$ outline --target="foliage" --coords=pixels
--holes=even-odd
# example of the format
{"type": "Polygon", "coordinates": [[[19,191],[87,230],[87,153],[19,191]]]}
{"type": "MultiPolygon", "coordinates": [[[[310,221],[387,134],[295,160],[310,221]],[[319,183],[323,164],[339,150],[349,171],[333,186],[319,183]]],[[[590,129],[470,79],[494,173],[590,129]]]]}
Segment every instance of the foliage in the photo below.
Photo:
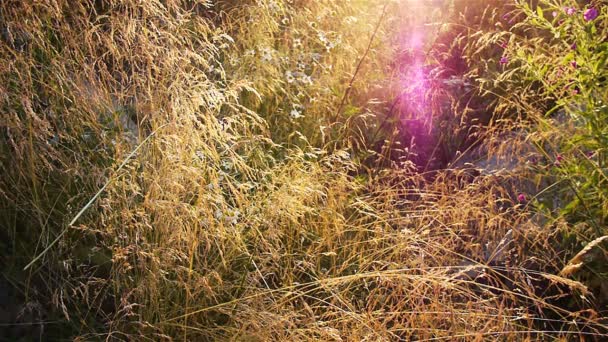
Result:
{"type": "Polygon", "coordinates": [[[106,340],[363,340],[540,339],[575,336],[600,337],[607,332],[599,284],[581,273],[578,261],[596,253],[606,232],[606,75],[605,8],[598,1],[599,17],[587,21],[580,6],[576,15],[566,15],[564,7],[575,4],[545,0],[534,6],[521,2],[503,7],[502,1],[443,1],[446,11],[410,1],[274,0],[223,1],[189,0],[8,1],[0,2],[0,168],[1,289],[16,294],[0,313],[11,320],[0,327],[0,334],[15,340],[41,334],[47,339],[106,340]],[[508,172],[475,172],[456,163],[460,155],[481,146],[491,157],[520,159],[508,172]],[[418,39],[432,43],[412,47],[408,34],[426,23],[424,19],[440,22],[418,39]],[[16,327],[33,323],[37,330],[23,331],[16,327]],[[582,242],[598,241],[581,254],[582,242]],[[430,163],[439,148],[442,161],[430,163]]]}

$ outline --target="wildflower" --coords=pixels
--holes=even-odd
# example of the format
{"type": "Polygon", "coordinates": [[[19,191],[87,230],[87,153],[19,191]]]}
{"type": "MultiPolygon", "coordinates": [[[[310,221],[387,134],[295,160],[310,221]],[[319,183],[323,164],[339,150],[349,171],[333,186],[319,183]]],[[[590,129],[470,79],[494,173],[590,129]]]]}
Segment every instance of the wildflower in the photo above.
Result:
{"type": "Polygon", "coordinates": [[[228,170],[232,169],[233,165],[232,162],[226,159],[225,159],[221,161],[221,166],[223,170],[228,170]]]}
{"type": "Polygon", "coordinates": [[[233,224],[233,225],[237,223],[239,219],[240,215],[240,211],[238,210],[234,210],[232,213],[232,215],[226,215],[224,218],[225,222],[228,224],[233,224]]]}
{"type": "Polygon", "coordinates": [[[319,33],[318,31],[318,37],[321,42],[324,43],[328,42],[328,40],[325,34],[325,33],[320,31],[319,33]]]}
{"type": "Polygon", "coordinates": [[[577,68],[578,66],[577,62],[574,60],[572,61],[570,62],[572,63],[570,63],[573,68],[577,68]]]}
{"type": "Polygon", "coordinates": [[[584,12],[584,17],[585,21],[591,21],[597,18],[599,14],[598,10],[595,7],[591,7],[584,12]]]}
{"type": "Polygon", "coordinates": [[[554,163],[555,166],[560,166],[562,161],[563,161],[563,156],[561,154],[557,154],[556,159],[554,163]]]}
{"type": "Polygon", "coordinates": [[[302,47],[302,43],[301,39],[294,39],[293,44],[294,49],[297,49],[302,47]]]}
{"type": "Polygon", "coordinates": [[[312,80],[311,76],[305,74],[301,77],[300,81],[304,84],[307,84],[312,85],[312,80]]]}
{"type": "Polygon", "coordinates": [[[269,10],[273,13],[279,12],[281,8],[280,7],[277,3],[276,1],[270,1],[270,3],[268,5],[269,10]]]}
{"type": "Polygon", "coordinates": [[[262,61],[267,62],[271,62],[272,60],[272,52],[270,48],[266,47],[261,51],[262,53],[262,58],[261,56],[262,61]]]}
{"type": "Polygon", "coordinates": [[[503,56],[500,60],[499,63],[505,65],[503,64],[508,64],[509,61],[507,57],[503,56]]]}
{"type": "Polygon", "coordinates": [[[522,204],[526,203],[526,199],[527,201],[525,194],[521,193],[519,193],[517,197],[518,202],[522,204]]]}
{"type": "Polygon", "coordinates": [[[553,11],[552,14],[552,15],[554,18],[557,17],[558,14],[557,11],[553,11]]]}
{"type": "Polygon", "coordinates": [[[539,162],[538,161],[537,157],[533,156],[531,158],[530,156],[529,162],[534,165],[535,165],[539,162]]]}
{"type": "Polygon", "coordinates": [[[593,158],[595,154],[595,151],[588,151],[585,153],[588,158],[593,158]]]}
{"type": "Polygon", "coordinates": [[[288,25],[290,21],[289,18],[285,17],[281,20],[281,23],[284,25],[288,25]]]}
{"type": "Polygon", "coordinates": [[[197,150],[196,152],[195,150],[195,154],[201,161],[205,161],[206,159],[206,158],[203,152],[199,150],[197,150]]]}
{"type": "Polygon", "coordinates": [[[291,71],[286,71],[285,75],[288,83],[292,83],[296,80],[291,71]]]}
{"type": "Polygon", "coordinates": [[[576,12],[576,8],[572,7],[565,7],[564,10],[567,15],[574,15],[576,12]]]}
{"type": "Polygon", "coordinates": [[[577,45],[576,42],[572,44],[570,48],[572,49],[570,50],[576,50],[577,49],[577,45]]]}
{"type": "Polygon", "coordinates": [[[290,115],[292,119],[297,119],[301,117],[302,117],[302,113],[297,109],[295,108],[291,110],[290,115]]]}

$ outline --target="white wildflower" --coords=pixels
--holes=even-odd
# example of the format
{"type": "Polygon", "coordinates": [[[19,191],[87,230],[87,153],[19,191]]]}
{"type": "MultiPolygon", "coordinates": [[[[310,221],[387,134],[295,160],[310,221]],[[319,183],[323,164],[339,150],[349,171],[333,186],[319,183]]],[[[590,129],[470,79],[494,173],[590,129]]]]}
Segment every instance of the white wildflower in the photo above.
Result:
{"type": "Polygon", "coordinates": [[[304,84],[307,84],[312,85],[312,79],[309,75],[303,74],[300,79],[300,82],[304,84]]]}
{"type": "Polygon", "coordinates": [[[233,163],[230,161],[226,159],[224,159],[223,161],[222,159],[221,165],[222,169],[227,170],[231,170],[233,167],[233,163]]]}
{"type": "Polygon", "coordinates": [[[286,71],[285,76],[288,83],[292,83],[296,80],[292,72],[290,71],[286,71]]]}
{"type": "Polygon", "coordinates": [[[296,119],[300,118],[301,116],[302,118],[302,113],[296,109],[292,109],[292,111],[290,113],[291,118],[296,119]]]}
{"type": "Polygon", "coordinates": [[[318,36],[319,40],[323,43],[327,43],[328,41],[327,37],[326,37],[325,33],[320,31],[319,33],[318,31],[318,36]]]}
{"type": "Polygon", "coordinates": [[[194,152],[196,153],[195,154],[200,160],[201,161],[205,161],[206,159],[206,158],[203,152],[199,150],[198,150],[194,152]]]}
{"type": "Polygon", "coordinates": [[[278,5],[276,1],[270,1],[268,5],[268,7],[271,12],[278,12],[280,10],[280,6],[278,5]]]}
{"type": "Polygon", "coordinates": [[[262,50],[261,52],[262,56],[261,58],[263,62],[271,62],[273,58],[272,54],[272,50],[270,48],[267,47],[263,49],[262,50]]]}
{"type": "Polygon", "coordinates": [[[301,110],[302,106],[298,104],[294,104],[292,109],[290,113],[290,117],[293,119],[297,119],[302,117],[303,115],[301,110]]]}

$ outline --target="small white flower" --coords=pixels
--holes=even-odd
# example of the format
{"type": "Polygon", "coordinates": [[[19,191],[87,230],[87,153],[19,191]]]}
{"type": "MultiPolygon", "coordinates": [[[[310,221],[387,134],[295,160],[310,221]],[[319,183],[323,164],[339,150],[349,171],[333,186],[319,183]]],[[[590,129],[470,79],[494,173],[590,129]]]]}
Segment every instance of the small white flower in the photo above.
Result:
{"type": "Polygon", "coordinates": [[[281,23],[284,25],[288,25],[290,21],[289,18],[285,17],[281,20],[281,23]]]}
{"type": "Polygon", "coordinates": [[[226,159],[223,159],[221,163],[221,167],[225,170],[231,170],[233,166],[232,162],[226,159]]]}
{"type": "Polygon", "coordinates": [[[308,75],[303,74],[305,75],[301,76],[300,80],[303,84],[307,84],[312,85],[312,78],[308,75]]]}
{"type": "Polygon", "coordinates": [[[290,71],[286,71],[285,76],[288,83],[292,83],[296,80],[292,72],[290,71]]]}
{"type": "Polygon", "coordinates": [[[272,12],[278,12],[280,10],[280,6],[275,2],[277,1],[271,1],[268,5],[269,10],[272,12]]]}
{"type": "Polygon", "coordinates": [[[326,43],[328,41],[326,36],[324,32],[318,32],[318,37],[321,42],[326,43]]]}
{"type": "Polygon", "coordinates": [[[297,49],[302,47],[303,46],[302,43],[301,39],[294,39],[293,44],[294,49],[297,49]]]}
{"type": "Polygon", "coordinates": [[[271,49],[270,49],[266,47],[261,51],[262,55],[261,59],[265,62],[271,62],[273,58],[271,49]]]}
{"type": "Polygon", "coordinates": [[[295,109],[294,109],[290,112],[290,116],[294,119],[297,119],[301,117],[302,116],[301,112],[295,109]]]}

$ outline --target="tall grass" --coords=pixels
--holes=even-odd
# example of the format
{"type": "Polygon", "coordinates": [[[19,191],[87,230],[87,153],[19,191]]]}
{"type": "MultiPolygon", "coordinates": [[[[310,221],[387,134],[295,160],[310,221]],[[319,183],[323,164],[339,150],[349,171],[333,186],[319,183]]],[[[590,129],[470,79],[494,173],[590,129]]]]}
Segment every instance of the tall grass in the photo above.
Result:
{"type": "Polygon", "coordinates": [[[502,15],[502,8],[493,2],[478,15],[461,15],[463,4],[457,1],[427,19],[468,30],[437,29],[427,32],[439,71],[457,50],[466,61],[462,70],[449,75],[471,79],[477,92],[463,95],[439,85],[448,75],[428,76],[428,92],[401,87],[413,64],[403,58],[428,64],[430,58],[404,44],[399,35],[424,23],[412,15],[410,3],[375,1],[166,1],[106,0],[77,2],[58,0],[49,2],[7,1],[0,3],[0,104],[2,112],[0,189],[3,279],[16,297],[5,310],[10,318],[1,332],[10,339],[23,337],[18,324],[33,324],[46,339],[107,340],[465,340],[579,338],[599,339],[607,332],[596,283],[558,273],[580,249],[582,239],[567,245],[562,236],[572,234],[574,218],[549,216],[535,201],[517,203],[517,192],[543,184],[559,192],[559,175],[544,175],[528,166],[497,172],[477,172],[470,167],[446,167],[462,153],[482,145],[499,159],[528,158],[529,139],[550,152],[551,133],[515,135],[504,145],[505,132],[533,128],[553,96],[525,97],[526,91],[540,86],[503,69],[478,67],[498,51],[490,45],[507,34],[486,23],[502,15]],[[422,118],[427,132],[436,132],[449,124],[464,128],[435,135],[432,150],[415,150],[420,133],[406,124],[421,117],[415,101],[431,101],[434,115],[422,118]],[[481,117],[469,117],[474,101],[493,109],[481,117]],[[501,75],[493,88],[485,86],[488,75],[501,75]],[[475,61],[477,43],[489,57],[475,61]],[[455,34],[454,46],[443,46],[440,40],[455,34]],[[428,162],[442,148],[440,164],[428,162]],[[542,182],[529,181],[540,173],[542,182]]]}

